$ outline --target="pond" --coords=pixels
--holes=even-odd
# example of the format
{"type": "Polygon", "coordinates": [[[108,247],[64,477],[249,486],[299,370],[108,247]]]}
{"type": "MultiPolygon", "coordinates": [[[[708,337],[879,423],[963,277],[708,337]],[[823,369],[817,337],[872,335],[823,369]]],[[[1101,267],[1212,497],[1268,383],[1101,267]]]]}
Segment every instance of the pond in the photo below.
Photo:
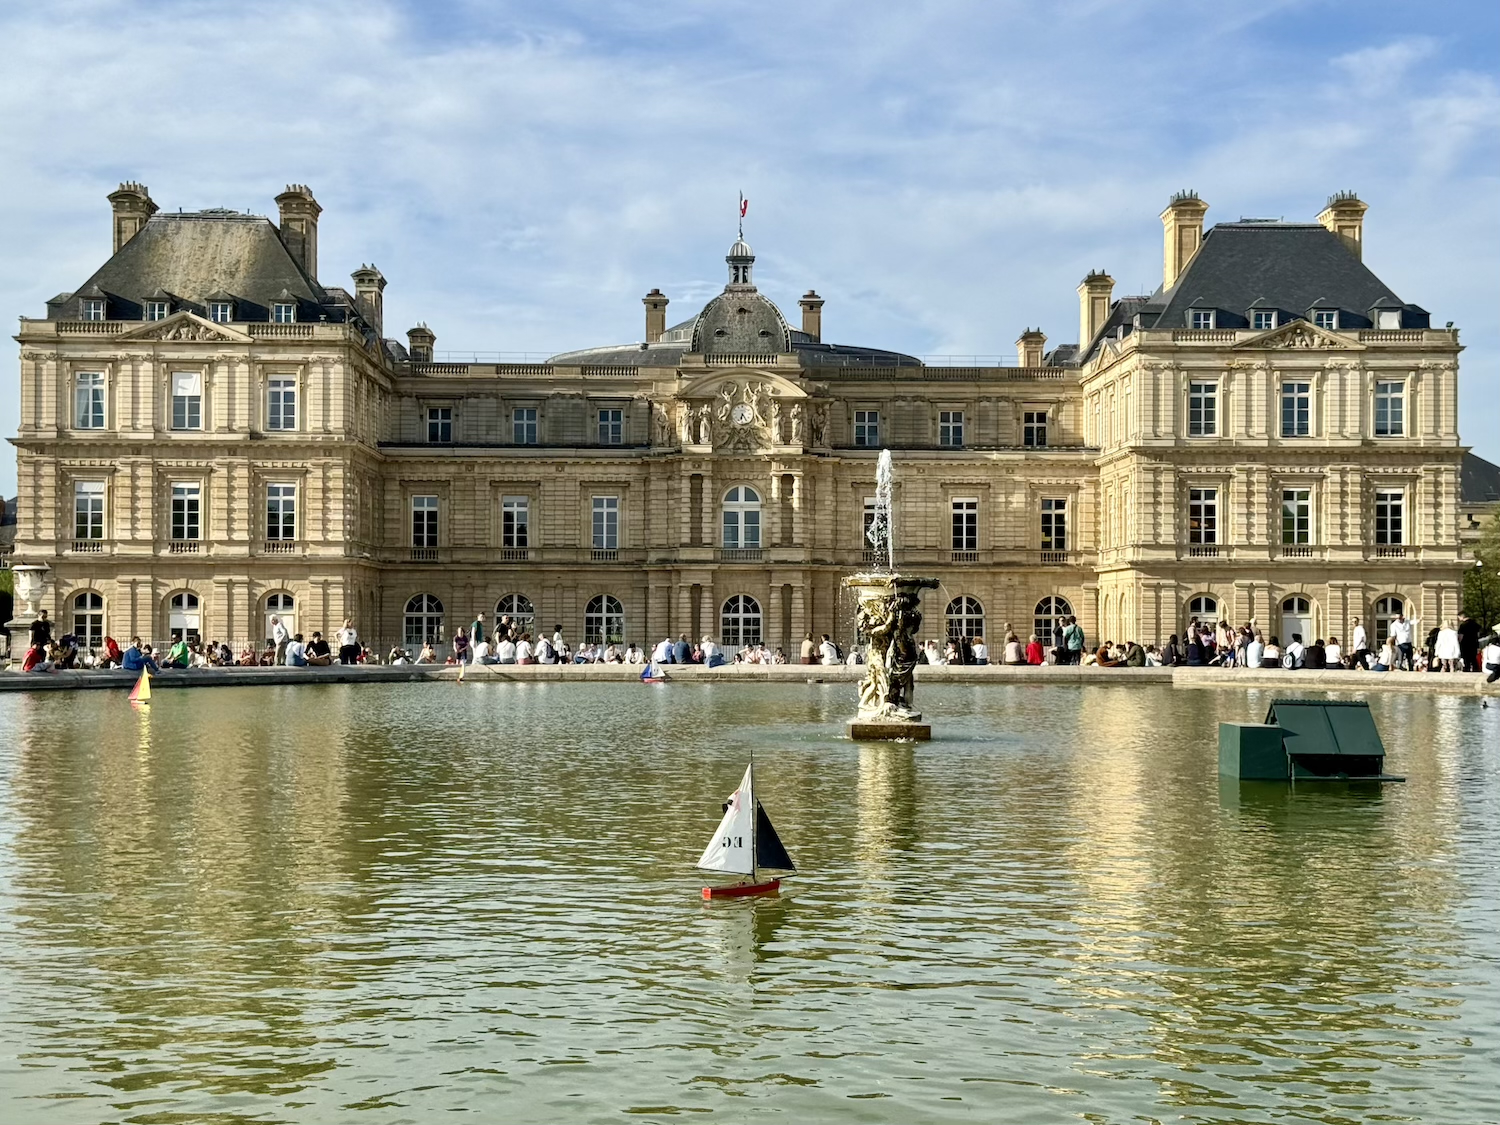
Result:
{"type": "Polygon", "coordinates": [[[1500,710],[1473,698],[1406,693],[1371,700],[1401,785],[1367,788],[1221,784],[1216,774],[1216,721],[1262,719],[1269,693],[1125,686],[923,686],[919,700],[936,736],[927,745],[854,745],[842,737],[853,685],[413,684],[165,690],[138,712],[117,691],[0,696],[0,1097],[5,1119],[38,1122],[428,1121],[457,1112],[510,1122],[660,1120],[692,1111],[730,1121],[1473,1122],[1500,1118],[1500,710]],[[801,870],[776,897],[705,904],[694,865],[753,749],[759,795],[801,870]]]}

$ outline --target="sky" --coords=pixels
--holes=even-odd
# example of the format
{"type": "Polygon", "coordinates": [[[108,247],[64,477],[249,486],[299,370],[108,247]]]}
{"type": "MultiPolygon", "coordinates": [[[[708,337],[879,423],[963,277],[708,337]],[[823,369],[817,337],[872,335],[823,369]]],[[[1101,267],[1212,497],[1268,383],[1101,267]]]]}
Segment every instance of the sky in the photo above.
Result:
{"type": "MultiPolygon", "coordinates": [[[[644,293],[658,286],[672,299],[668,322],[686,318],[722,286],[741,191],[751,200],[745,235],[757,251],[756,282],[796,321],[796,297],[813,287],[825,298],[823,338],[925,355],[1012,357],[1022,328],[1040,325],[1053,345],[1077,340],[1077,282],[1095,267],[1117,278],[1116,296],[1153,290],[1161,279],[1161,211],[1172,191],[1193,188],[1210,206],[1208,223],[1249,216],[1312,220],[1333,191],[1354,189],[1367,204],[1364,260],[1401,298],[1462,329],[1460,432],[1479,454],[1500,459],[1500,3],[1300,0],[1197,6],[1136,0],[713,3],[703,0],[404,3],[388,0],[256,3],[0,0],[0,214],[0,313],[39,317],[52,294],[77,288],[109,256],[109,193],[122,180],[144,181],[163,210],[225,207],[271,215],[286,183],[308,183],[324,208],[319,231],[321,281],[347,287],[349,272],[370,261],[386,275],[386,334],[399,337],[420,319],[437,333],[437,353],[545,353],[642,338],[644,293]]],[[[15,434],[18,414],[18,350],[0,361],[0,433],[15,434]]],[[[0,455],[0,494],[15,491],[14,454],[0,455]]]]}

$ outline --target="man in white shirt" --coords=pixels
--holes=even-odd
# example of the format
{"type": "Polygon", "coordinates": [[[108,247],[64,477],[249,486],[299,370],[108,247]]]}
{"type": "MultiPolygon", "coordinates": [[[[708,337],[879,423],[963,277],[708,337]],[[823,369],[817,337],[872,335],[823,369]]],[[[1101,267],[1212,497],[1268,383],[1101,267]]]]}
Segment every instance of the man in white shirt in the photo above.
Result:
{"type": "Polygon", "coordinates": [[[506,635],[495,647],[495,663],[502,664],[516,664],[516,643],[506,635]]]}
{"type": "Polygon", "coordinates": [[[1390,634],[1399,654],[1400,666],[1406,670],[1413,670],[1414,651],[1412,642],[1413,630],[1412,623],[1401,613],[1390,624],[1390,634]]]}
{"type": "Polygon", "coordinates": [[[819,648],[821,663],[826,666],[836,666],[841,663],[837,647],[831,640],[828,634],[822,634],[821,643],[819,648]]]}
{"type": "Polygon", "coordinates": [[[1301,634],[1293,634],[1291,641],[1286,647],[1282,666],[1293,669],[1303,668],[1305,661],[1305,649],[1302,641],[1301,634]]]}
{"type": "Polygon", "coordinates": [[[653,651],[651,659],[654,664],[668,664],[673,662],[673,643],[669,637],[659,642],[653,651]]]}
{"type": "Polygon", "coordinates": [[[564,640],[562,630],[560,624],[554,626],[554,631],[551,638],[551,644],[555,653],[561,653],[564,647],[564,640]]]}
{"type": "Polygon", "coordinates": [[[550,665],[557,663],[556,651],[550,640],[544,634],[539,636],[534,649],[535,659],[538,664],[550,665]]]}
{"type": "Polygon", "coordinates": [[[275,645],[275,654],[274,663],[279,666],[286,664],[287,647],[291,637],[290,631],[278,615],[272,615],[271,619],[272,631],[272,639],[275,645]]]}
{"type": "Polygon", "coordinates": [[[1246,647],[1245,653],[1246,667],[1252,669],[1257,669],[1261,667],[1264,656],[1265,648],[1264,644],[1259,633],[1255,633],[1251,638],[1246,647]]]}
{"type": "Polygon", "coordinates": [[[723,665],[726,661],[718,645],[709,636],[705,636],[701,641],[700,649],[704,666],[709,667],[715,667],[723,665]]]}
{"type": "Polygon", "coordinates": [[[491,649],[488,641],[482,639],[472,646],[472,663],[477,664],[491,664],[495,662],[491,653],[491,649]]]}
{"type": "Polygon", "coordinates": [[[639,665],[643,663],[643,654],[641,649],[632,641],[626,648],[624,656],[624,662],[629,665],[639,665]]]}
{"type": "Polygon", "coordinates": [[[352,619],[345,618],[342,627],[335,633],[335,639],[338,646],[338,658],[340,664],[351,665],[358,662],[360,647],[357,633],[352,624],[352,619]]]}

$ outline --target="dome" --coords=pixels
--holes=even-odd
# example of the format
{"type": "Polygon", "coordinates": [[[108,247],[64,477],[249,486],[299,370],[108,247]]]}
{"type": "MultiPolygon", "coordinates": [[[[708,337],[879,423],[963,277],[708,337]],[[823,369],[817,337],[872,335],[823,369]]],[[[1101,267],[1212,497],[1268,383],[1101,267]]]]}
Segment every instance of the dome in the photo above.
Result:
{"type": "Polygon", "coordinates": [[[753,260],[754,256],[752,248],[740,237],[731,247],[725,260],[732,260],[738,258],[747,258],[753,260]]]}
{"type": "Polygon", "coordinates": [[[790,351],[790,328],[775,304],[752,288],[730,286],[722,293],[710,300],[699,315],[694,326],[691,350],[702,354],[775,354],[790,351]]]}

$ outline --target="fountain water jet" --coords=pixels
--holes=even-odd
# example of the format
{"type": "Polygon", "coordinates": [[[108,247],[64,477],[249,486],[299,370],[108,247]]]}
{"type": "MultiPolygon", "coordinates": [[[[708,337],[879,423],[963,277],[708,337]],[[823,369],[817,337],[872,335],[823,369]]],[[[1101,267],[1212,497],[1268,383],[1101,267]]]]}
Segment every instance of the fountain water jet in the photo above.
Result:
{"type": "Polygon", "coordinates": [[[889,450],[882,450],[878,461],[875,511],[867,535],[874,557],[883,561],[878,570],[847,576],[842,582],[857,598],[856,624],[869,643],[865,675],[861,683],[858,716],[847,724],[850,738],[858,740],[929,740],[932,731],[913,707],[914,673],[919,651],[916,635],[921,624],[920,591],[938,586],[938,579],[901,575],[895,569],[892,512],[892,462],[889,450]]]}

